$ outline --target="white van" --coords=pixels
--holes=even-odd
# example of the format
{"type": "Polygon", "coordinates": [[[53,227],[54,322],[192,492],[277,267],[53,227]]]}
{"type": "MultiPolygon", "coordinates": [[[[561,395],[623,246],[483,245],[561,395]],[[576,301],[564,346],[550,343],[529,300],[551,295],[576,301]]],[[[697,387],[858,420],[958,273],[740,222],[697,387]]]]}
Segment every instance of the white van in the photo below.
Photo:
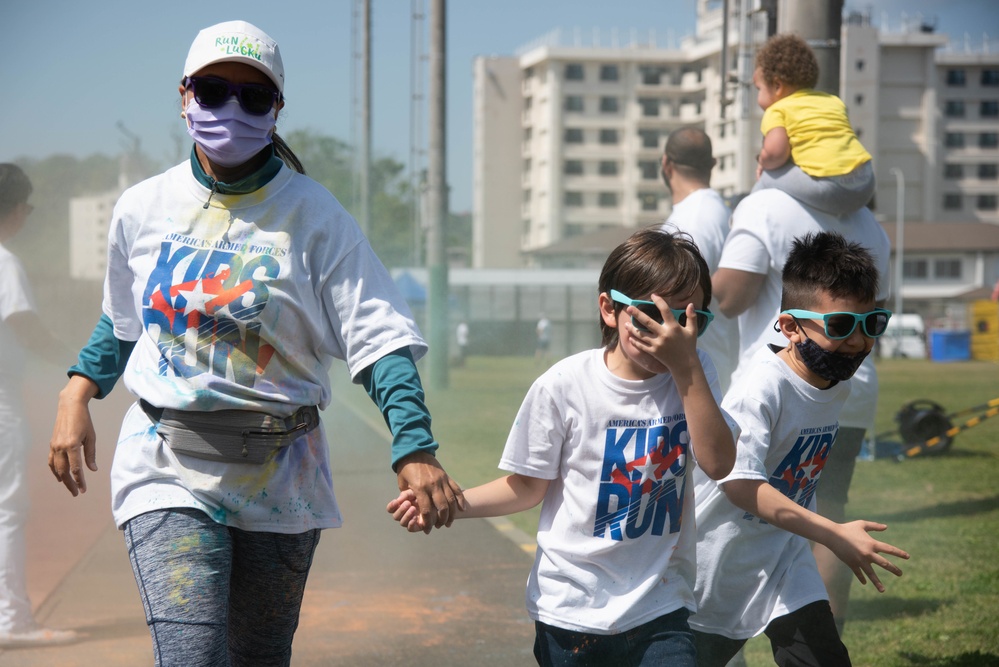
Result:
{"type": "Polygon", "coordinates": [[[896,357],[922,359],[927,358],[926,333],[924,321],[920,314],[893,314],[888,323],[886,331],[878,340],[881,358],[891,358],[896,357]]]}

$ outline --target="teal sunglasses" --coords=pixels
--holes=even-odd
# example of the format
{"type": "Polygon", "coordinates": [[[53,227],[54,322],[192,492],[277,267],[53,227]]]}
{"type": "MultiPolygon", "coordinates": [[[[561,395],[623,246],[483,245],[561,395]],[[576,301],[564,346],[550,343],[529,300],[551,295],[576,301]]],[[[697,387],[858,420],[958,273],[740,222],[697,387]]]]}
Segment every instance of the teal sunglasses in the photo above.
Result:
{"type": "Polygon", "coordinates": [[[849,337],[860,322],[864,335],[870,338],[877,338],[884,334],[889,320],[892,314],[888,309],[877,308],[869,312],[860,314],[851,312],[843,312],[821,313],[806,310],[794,309],[785,310],[780,314],[788,314],[795,318],[823,320],[825,336],[833,340],[840,340],[849,337]]]}
{"type": "MultiPolygon", "coordinates": [[[[613,289],[609,293],[612,300],[619,303],[636,307],[643,313],[658,323],[663,324],[663,316],[656,304],[651,301],[632,299],[613,289]]],[[[699,338],[706,331],[714,316],[709,310],[694,310],[697,317],[697,330],[699,338]]],[[[682,309],[670,309],[680,326],[686,326],[686,311],[682,309]]],[[[635,327],[643,332],[649,330],[639,323],[633,316],[631,321],[635,327]]]]}

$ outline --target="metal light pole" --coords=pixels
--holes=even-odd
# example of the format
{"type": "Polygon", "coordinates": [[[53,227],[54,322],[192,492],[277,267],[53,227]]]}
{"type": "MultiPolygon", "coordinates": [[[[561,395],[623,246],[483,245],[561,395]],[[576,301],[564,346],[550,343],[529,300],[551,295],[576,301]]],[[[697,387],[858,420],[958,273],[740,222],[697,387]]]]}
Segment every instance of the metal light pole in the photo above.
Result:
{"type": "MultiPolygon", "coordinates": [[[[894,314],[901,318],[903,305],[902,287],[903,279],[904,249],[904,213],[905,183],[902,171],[896,167],[891,167],[888,172],[895,176],[897,187],[896,218],[895,265],[894,314]]],[[[896,344],[893,356],[901,356],[901,338],[904,329],[900,326],[896,328],[896,344]]]]}

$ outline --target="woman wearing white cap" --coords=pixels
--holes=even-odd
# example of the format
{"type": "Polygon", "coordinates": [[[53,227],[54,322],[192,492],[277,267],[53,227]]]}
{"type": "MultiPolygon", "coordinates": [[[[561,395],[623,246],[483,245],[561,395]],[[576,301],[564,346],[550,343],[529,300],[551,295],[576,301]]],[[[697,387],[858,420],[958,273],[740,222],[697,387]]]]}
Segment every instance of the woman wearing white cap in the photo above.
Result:
{"type": "Polygon", "coordinates": [[[202,30],[191,45],[179,90],[188,131],[195,143],[189,160],[124,192],[112,216],[102,318],[60,395],[49,460],[52,472],[75,495],[86,490],[82,464],[96,471],[95,435],[87,403],[108,393],[120,375],[139,400],[125,415],[111,470],[114,519],[124,535],[152,635],[156,665],[288,665],[306,579],[321,529],[340,526],[341,518],[333,492],[325,433],[317,415],[330,401],[329,370],[339,358],[380,407],[393,434],[392,463],[400,485],[421,495],[433,526],[449,525],[463,500],[460,489],[440,467],[415,362],[427,349],[406,305],[350,214],[321,186],[304,175],[296,157],[273,132],[284,101],[284,71],[277,43],[253,25],[235,20],[202,30]]]}

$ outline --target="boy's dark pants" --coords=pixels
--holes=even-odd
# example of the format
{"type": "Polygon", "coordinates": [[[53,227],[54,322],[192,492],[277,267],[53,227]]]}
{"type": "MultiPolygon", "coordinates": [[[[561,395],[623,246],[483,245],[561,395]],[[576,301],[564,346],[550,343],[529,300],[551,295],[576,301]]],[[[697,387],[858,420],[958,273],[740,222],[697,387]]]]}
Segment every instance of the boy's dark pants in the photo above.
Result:
{"type": "MultiPolygon", "coordinates": [[[[770,639],[775,662],[779,667],[850,667],[851,663],[847,649],[840,639],[828,601],[822,600],[808,605],[772,621],[763,632],[770,639]]],[[[693,630],[697,652],[697,667],[724,667],[748,640],[742,639],[732,639],[719,635],[693,630]]]]}

